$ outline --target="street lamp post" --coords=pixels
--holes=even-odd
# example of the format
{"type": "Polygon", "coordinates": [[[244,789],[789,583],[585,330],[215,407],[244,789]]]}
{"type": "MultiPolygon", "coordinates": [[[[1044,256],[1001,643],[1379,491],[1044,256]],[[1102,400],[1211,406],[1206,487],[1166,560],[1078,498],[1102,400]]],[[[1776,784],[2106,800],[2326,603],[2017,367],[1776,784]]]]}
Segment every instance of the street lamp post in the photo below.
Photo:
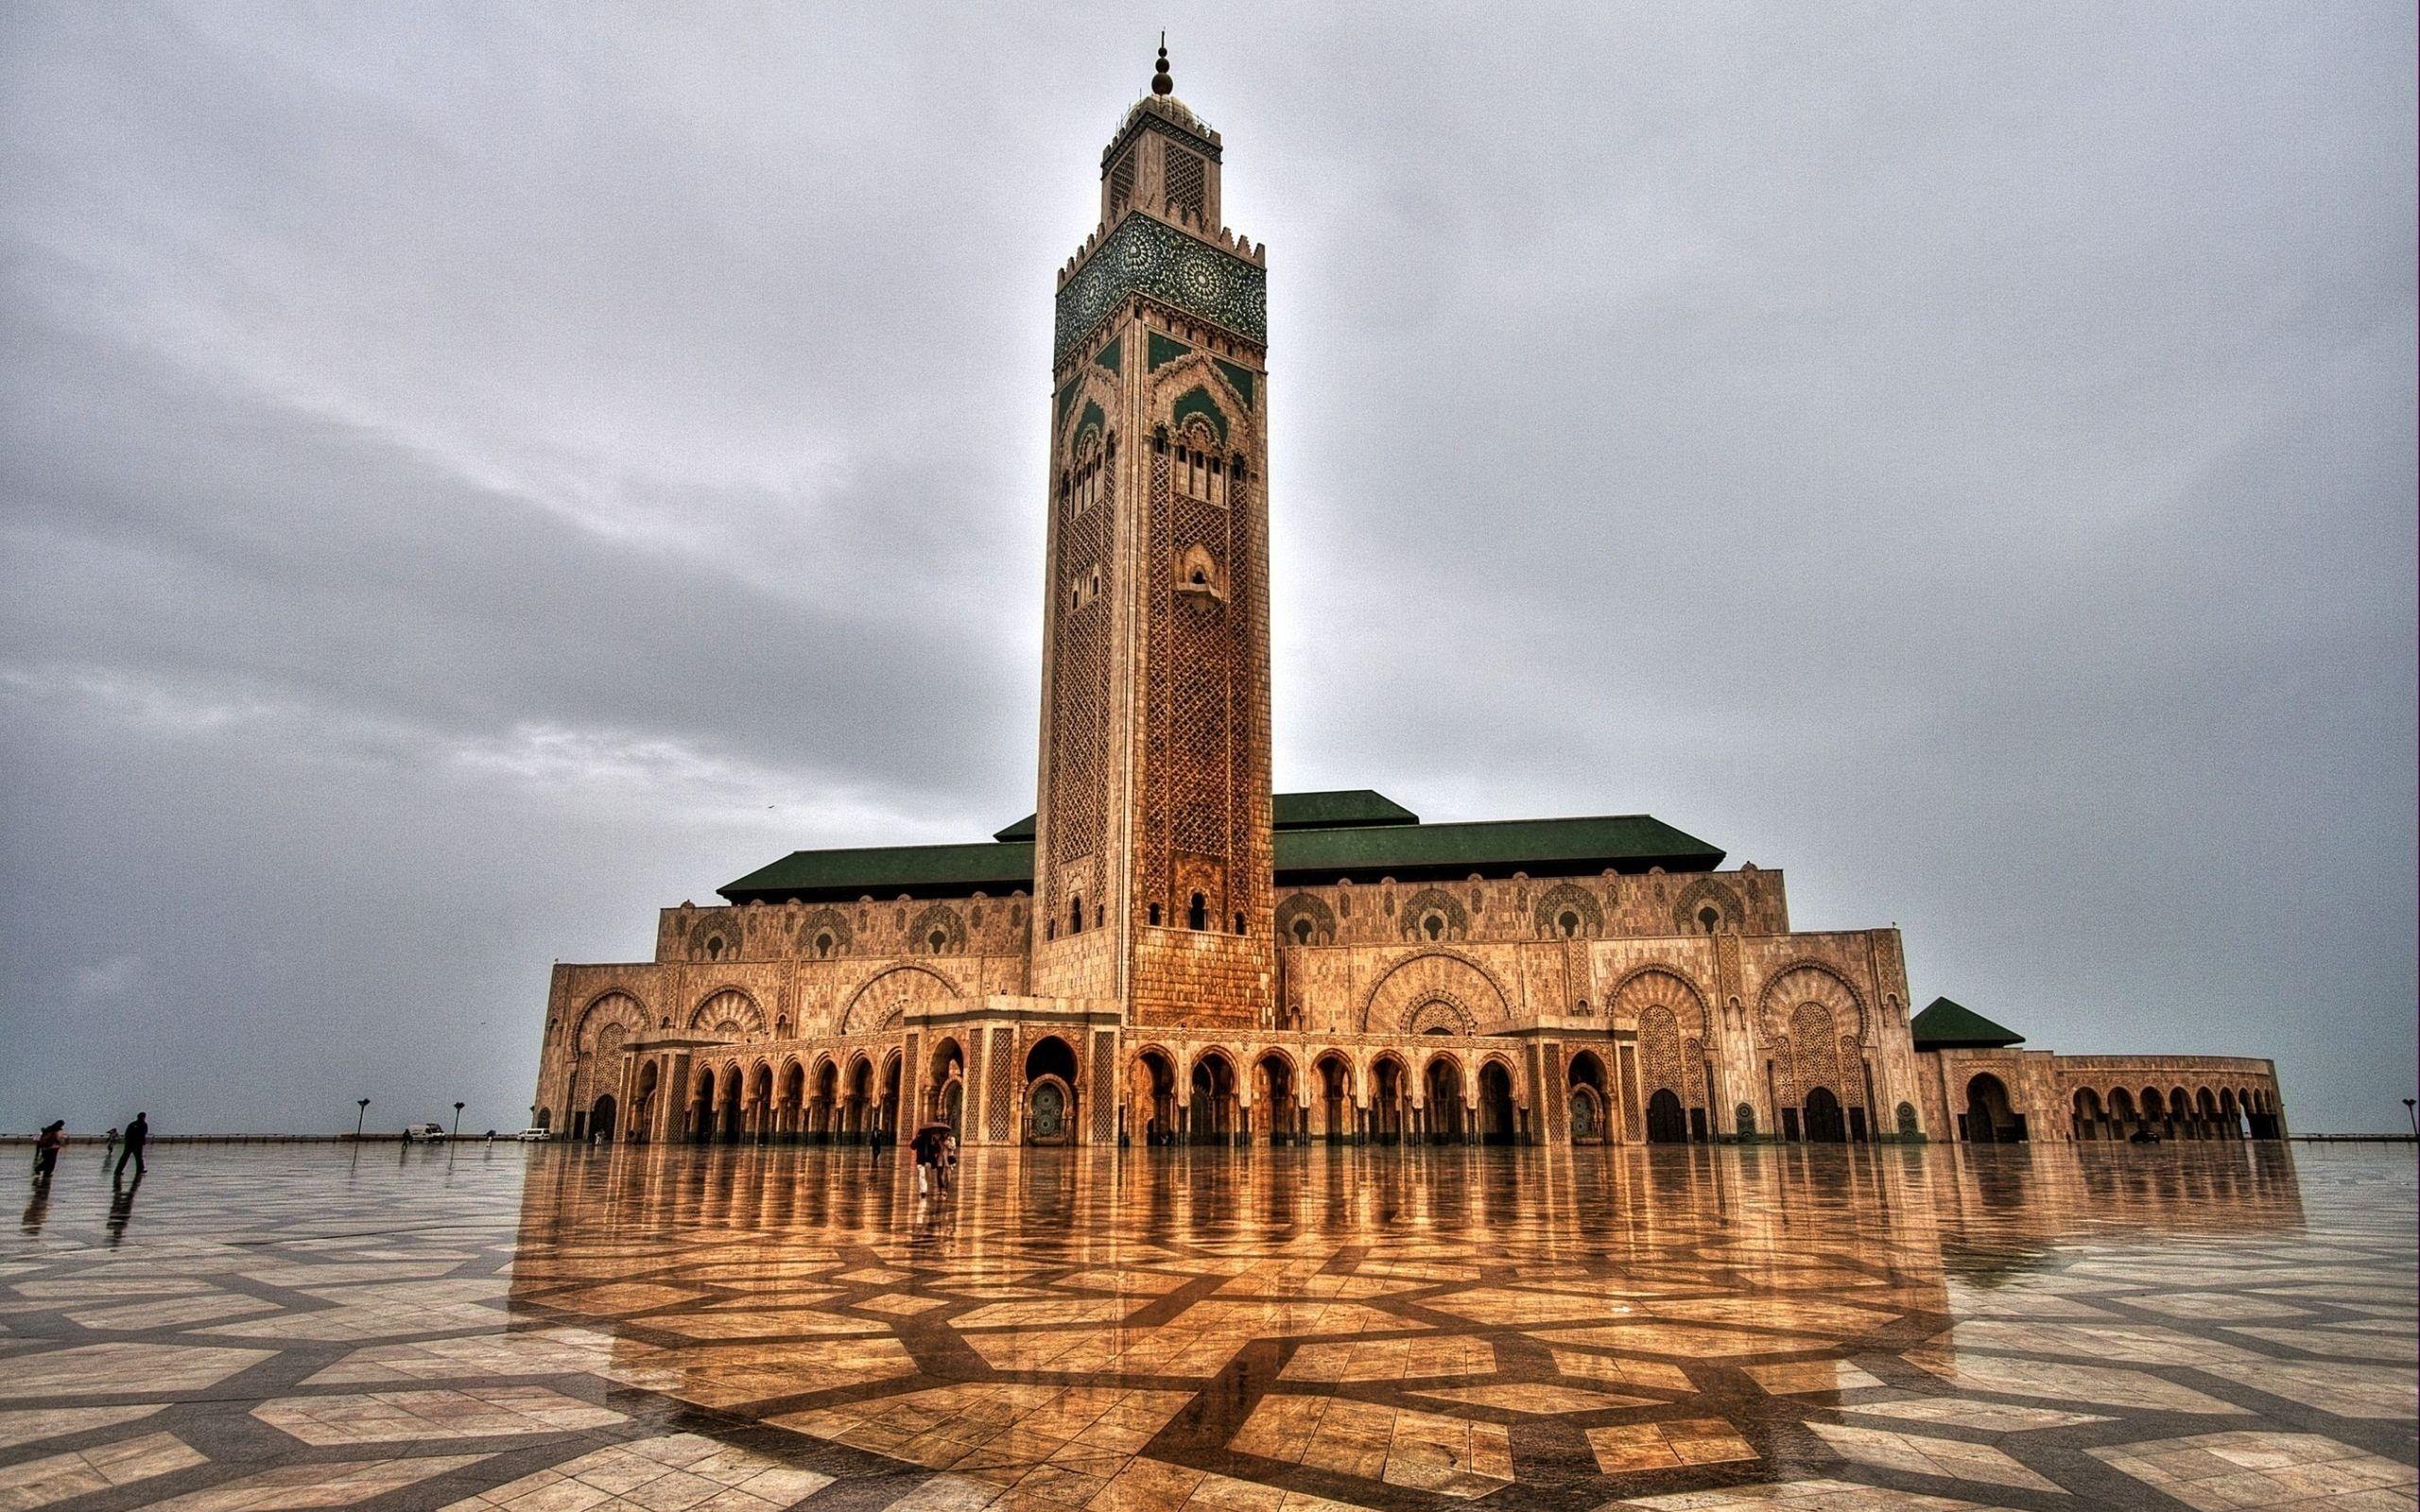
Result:
{"type": "Polygon", "coordinates": [[[2402,1100],[2407,1109],[2407,1115],[2411,1121],[2415,1138],[2420,1138],[2420,1099],[2407,1098],[2402,1100]]]}
{"type": "Polygon", "coordinates": [[[363,1130],[363,1123],[366,1118],[366,1110],[371,1102],[370,1097],[357,1098],[356,1142],[361,1141],[363,1130]]]}
{"type": "Polygon", "coordinates": [[[452,1138],[458,1139],[460,1115],[465,1106],[464,1102],[458,1100],[453,1105],[455,1116],[453,1125],[452,1138]]]}

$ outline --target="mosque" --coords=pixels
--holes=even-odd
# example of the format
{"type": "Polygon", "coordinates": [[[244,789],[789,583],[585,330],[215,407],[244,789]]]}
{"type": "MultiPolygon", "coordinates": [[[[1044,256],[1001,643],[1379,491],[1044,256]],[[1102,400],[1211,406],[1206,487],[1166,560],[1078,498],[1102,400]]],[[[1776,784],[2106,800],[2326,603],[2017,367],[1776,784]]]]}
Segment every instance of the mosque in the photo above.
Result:
{"type": "Polygon", "coordinates": [[[1376,791],[1271,792],[1267,441],[1277,395],[1267,368],[1266,249],[1221,225],[1222,138],[1175,96],[1164,48],[1155,76],[1100,156],[1098,223],[1057,278],[1037,809],[979,843],[794,851],[720,887],[721,904],[663,909],[650,962],[556,966],[544,1019],[534,1120],[574,1140],[851,1142],[942,1119],[968,1143],[1118,1145],[1167,1143],[1623,1143],[2282,1137],[2286,1125],[2271,1061],[2207,1057],[2066,1057],[2016,1049],[2020,1037],[1945,999],[1913,1014],[1897,930],[1794,931],[1781,871],[1725,865],[1722,850],[1645,814],[1434,824],[1376,791]]]}

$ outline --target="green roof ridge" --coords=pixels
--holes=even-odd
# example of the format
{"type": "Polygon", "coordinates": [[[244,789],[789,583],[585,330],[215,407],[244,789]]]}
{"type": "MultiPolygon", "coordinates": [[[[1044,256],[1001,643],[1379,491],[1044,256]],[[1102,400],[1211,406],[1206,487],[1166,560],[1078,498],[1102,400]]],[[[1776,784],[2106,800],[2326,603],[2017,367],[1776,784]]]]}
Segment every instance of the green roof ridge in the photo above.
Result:
{"type": "Polygon", "coordinates": [[[1936,999],[1910,1022],[1911,1037],[1917,1048],[2004,1048],[2025,1042],[2023,1036],[1944,996],[1936,999]]]}
{"type": "MultiPolygon", "coordinates": [[[[1721,863],[1723,851],[1648,815],[1627,815],[1439,823],[1388,822],[1379,814],[1408,812],[1379,797],[1376,806],[1358,801],[1368,790],[1340,790],[1340,795],[1282,795],[1288,799],[1341,796],[1359,822],[1276,831],[1274,869],[1281,884],[1312,885],[1340,879],[1456,880],[1476,873],[1585,874],[1605,869],[1638,872],[1659,866],[1672,871],[1709,871],[1721,863]]],[[[1031,887],[1034,847],[1024,820],[1002,831],[993,843],[799,850],[718,889],[730,902],[799,896],[846,900],[863,896],[945,896],[976,889],[1031,887]]]]}

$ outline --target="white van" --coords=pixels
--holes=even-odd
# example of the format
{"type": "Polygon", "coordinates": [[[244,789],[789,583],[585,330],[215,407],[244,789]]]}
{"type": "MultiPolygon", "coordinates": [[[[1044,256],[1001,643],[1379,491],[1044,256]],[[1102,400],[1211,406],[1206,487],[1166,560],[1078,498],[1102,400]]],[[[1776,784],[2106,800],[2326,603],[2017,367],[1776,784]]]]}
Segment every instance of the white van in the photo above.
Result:
{"type": "Polygon", "coordinates": [[[441,1143],[446,1141],[448,1136],[443,1125],[436,1123],[418,1123],[406,1125],[403,1134],[404,1143],[441,1143]]]}

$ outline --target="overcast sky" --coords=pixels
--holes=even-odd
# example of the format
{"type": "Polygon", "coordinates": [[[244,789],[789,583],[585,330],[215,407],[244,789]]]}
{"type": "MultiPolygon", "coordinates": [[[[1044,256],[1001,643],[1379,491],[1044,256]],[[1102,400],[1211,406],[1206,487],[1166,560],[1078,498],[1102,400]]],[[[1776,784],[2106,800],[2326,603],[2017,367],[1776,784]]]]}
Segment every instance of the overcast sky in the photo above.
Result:
{"type": "MultiPolygon", "coordinates": [[[[2395,1127],[2414,1077],[2414,38],[2411,5],[1602,8],[1269,7],[1168,18],[1179,94],[1225,133],[1228,219],[1270,249],[1278,785],[1378,787],[1431,819],[1647,811],[1788,878],[1798,928],[1903,927],[1916,1002],[1947,993],[2054,1049],[2272,1055],[2302,1128],[2395,1127]]],[[[1121,7],[968,8],[519,5],[19,4],[0,9],[0,1125],[97,1127],[147,1106],[163,1130],[325,1129],[437,1116],[510,1128],[526,1120],[550,960],[644,959],[655,915],[798,847],[976,838],[1032,808],[1052,276],[1094,224],[1098,151],[1148,78],[1157,17],[1121,7]]]]}

